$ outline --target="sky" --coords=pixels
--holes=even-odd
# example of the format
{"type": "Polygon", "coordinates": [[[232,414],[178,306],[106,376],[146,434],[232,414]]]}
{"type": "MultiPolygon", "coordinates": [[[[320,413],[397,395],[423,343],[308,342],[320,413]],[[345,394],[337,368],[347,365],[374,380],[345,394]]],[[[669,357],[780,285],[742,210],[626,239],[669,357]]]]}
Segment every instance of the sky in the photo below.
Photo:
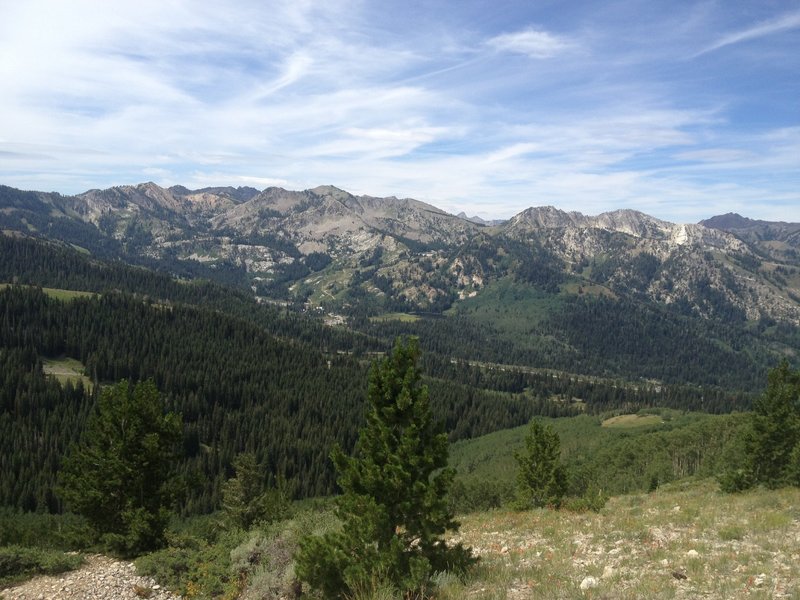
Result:
{"type": "Polygon", "coordinates": [[[629,207],[674,222],[693,222],[730,211],[754,218],[800,222],[800,0],[729,0],[686,2],[678,0],[506,0],[348,1],[0,0],[0,185],[68,194],[150,180],[160,185],[281,187],[297,190],[330,184],[359,195],[413,197],[451,212],[505,219],[531,206],[550,206],[592,214],[629,207]]]}

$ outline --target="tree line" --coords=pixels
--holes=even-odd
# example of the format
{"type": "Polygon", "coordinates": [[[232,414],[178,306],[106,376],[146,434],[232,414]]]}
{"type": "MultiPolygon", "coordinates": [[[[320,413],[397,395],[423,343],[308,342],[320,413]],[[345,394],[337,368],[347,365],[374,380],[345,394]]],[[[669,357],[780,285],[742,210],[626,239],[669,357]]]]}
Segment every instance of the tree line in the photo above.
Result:
{"type": "MultiPolygon", "coordinates": [[[[42,358],[70,357],[81,361],[89,378],[97,384],[151,379],[166,396],[168,409],[182,414],[185,456],[180,465],[181,476],[194,483],[182,507],[186,514],[206,512],[220,506],[222,482],[230,475],[233,457],[246,450],[291,482],[298,496],[324,495],[334,490],[334,476],[326,452],[334,442],[351,449],[361,420],[360,401],[364,394],[366,363],[349,354],[325,353],[301,341],[280,338],[251,322],[213,310],[177,304],[160,303],[117,293],[62,302],[33,287],[11,286],[0,291],[0,346],[3,350],[3,403],[0,408],[1,472],[0,494],[3,504],[27,509],[60,510],[61,504],[50,493],[61,456],[74,431],[79,431],[96,397],[80,384],[61,386],[44,374],[42,358]],[[18,444],[20,435],[31,441],[18,444]]],[[[433,412],[447,424],[454,439],[474,436],[525,423],[542,406],[521,395],[501,394],[431,378],[430,385],[437,393],[433,412]]]]}

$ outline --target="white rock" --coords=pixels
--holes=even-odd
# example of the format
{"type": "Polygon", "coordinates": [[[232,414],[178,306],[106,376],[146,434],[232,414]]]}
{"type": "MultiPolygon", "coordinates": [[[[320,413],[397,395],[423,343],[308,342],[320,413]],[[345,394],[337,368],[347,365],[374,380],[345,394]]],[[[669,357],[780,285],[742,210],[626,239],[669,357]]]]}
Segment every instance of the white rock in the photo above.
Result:
{"type": "Polygon", "coordinates": [[[614,569],[610,565],[606,565],[604,569],[601,579],[608,579],[614,576],[614,569]]]}
{"type": "Polygon", "coordinates": [[[700,555],[696,550],[692,549],[686,553],[686,554],[687,557],[692,558],[698,558],[700,555]]]}
{"type": "Polygon", "coordinates": [[[764,585],[766,578],[766,574],[762,573],[755,577],[754,582],[754,586],[757,587],[761,587],[764,585]]]}
{"type": "Polygon", "coordinates": [[[580,589],[584,591],[590,589],[594,588],[598,586],[598,582],[596,578],[592,576],[588,576],[584,578],[580,585],[580,589]]]}

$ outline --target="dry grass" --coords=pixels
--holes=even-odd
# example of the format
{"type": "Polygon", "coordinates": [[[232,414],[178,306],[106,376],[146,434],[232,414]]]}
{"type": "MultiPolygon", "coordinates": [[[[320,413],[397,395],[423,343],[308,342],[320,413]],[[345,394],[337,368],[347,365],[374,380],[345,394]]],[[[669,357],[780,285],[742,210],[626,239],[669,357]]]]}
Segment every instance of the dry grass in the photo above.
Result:
{"type": "Polygon", "coordinates": [[[630,428],[651,425],[657,425],[663,423],[663,418],[659,415],[650,415],[627,414],[617,416],[607,419],[602,422],[602,427],[615,428],[630,428]]]}
{"type": "Polygon", "coordinates": [[[458,538],[473,547],[483,561],[467,583],[448,580],[441,583],[439,597],[444,599],[471,598],[478,600],[577,598],[716,598],[800,598],[800,490],[754,491],[739,495],[723,495],[711,481],[666,485],[655,493],[612,498],[600,514],[580,514],[543,510],[524,512],[499,511],[465,516],[458,538]],[[581,583],[588,577],[595,577],[597,586],[582,591],[581,583]]]}
{"type": "Polygon", "coordinates": [[[85,367],[80,361],[71,358],[63,357],[58,359],[44,359],[43,369],[46,374],[54,377],[63,384],[67,381],[75,383],[79,380],[83,382],[84,386],[91,390],[92,382],[85,374],[85,367]]]}
{"type": "Polygon", "coordinates": [[[370,321],[374,322],[378,322],[397,321],[409,323],[410,322],[415,322],[420,320],[419,316],[406,313],[389,313],[381,315],[370,317],[370,321]]]}

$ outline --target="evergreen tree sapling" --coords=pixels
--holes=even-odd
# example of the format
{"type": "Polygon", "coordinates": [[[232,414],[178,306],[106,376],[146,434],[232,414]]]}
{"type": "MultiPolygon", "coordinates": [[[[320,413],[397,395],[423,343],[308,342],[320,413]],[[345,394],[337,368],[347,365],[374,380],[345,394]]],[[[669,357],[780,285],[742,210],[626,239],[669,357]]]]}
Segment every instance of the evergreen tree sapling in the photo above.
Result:
{"type": "Polygon", "coordinates": [[[272,522],[285,516],[289,508],[289,495],[285,482],[279,478],[276,486],[268,486],[263,467],[257,463],[255,455],[251,453],[241,453],[234,460],[235,477],[226,481],[222,490],[222,500],[223,508],[229,523],[235,527],[248,530],[255,524],[272,522]]]}
{"type": "Polygon", "coordinates": [[[525,439],[525,448],[523,452],[518,451],[514,453],[518,464],[516,506],[523,510],[539,507],[559,506],[566,491],[566,477],[564,469],[560,462],[560,439],[550,424],[544,424],[535,418],[531,423],[525,439]]]}
{"type": "Polygon", "coordinates": [[[748,428],[727,447],[725,459],[728,466],[719,477],[721,489],[727,492],[741,491],[760,484],[772,488],[788,485],[800,485],[800,371],[790,369],[788,362],[784,361],[777,367],[769,372],[767,389],[754,403],[748,428]]]}
{"type": "Polygon", "coordinates": [[[177,458],[181,440],[181,419],[176,413],[164,414],[162,401],[152,379],[133,386],[124,380],[114,386],[103,390],[96,409],[89,419],[79,442],[73,446],[63,464],[60,491],[69,508],[87,518],[104,543],[112,550],[127,555],[135,554],[158,547],[164,543],[164,532],[169,516],[168,481],[177,458]]]}
{"type": "Polygon", "coordinates": [[[459,544],[449,547],[443,538],[444,532],[459,528],[447,506],[446,495],[455,473],[447,467],[447,435],[438,431],[432,420],[427,388],[421,384],[416,364],[419,356],[418,341],[412,338],[398,341],[391,355],[373,366],[369,380],[366,425],[361,429],[353,457],[348,457],[336,446],[332,453],[342,494],[337,500],[337,514],[342,523],[342,530],[304,539],[297,560],[297,575],[328,598],[347,597],[358,591],[368,591],[376,585],[390,585],[408,597],[423,591],[433,573],[446,571],[461,573],[474,562],[470,550],[459,544]]]}
{"type": "Polygon", "coordinates": [[[785,361],[769,373],[767,390],[754,402],[751,449],[752,467],[752,480],[772,488],[784,485],[800,485],[800,469],[800,408],[800,371],[790,369],[789,364],[785,361]]]}

